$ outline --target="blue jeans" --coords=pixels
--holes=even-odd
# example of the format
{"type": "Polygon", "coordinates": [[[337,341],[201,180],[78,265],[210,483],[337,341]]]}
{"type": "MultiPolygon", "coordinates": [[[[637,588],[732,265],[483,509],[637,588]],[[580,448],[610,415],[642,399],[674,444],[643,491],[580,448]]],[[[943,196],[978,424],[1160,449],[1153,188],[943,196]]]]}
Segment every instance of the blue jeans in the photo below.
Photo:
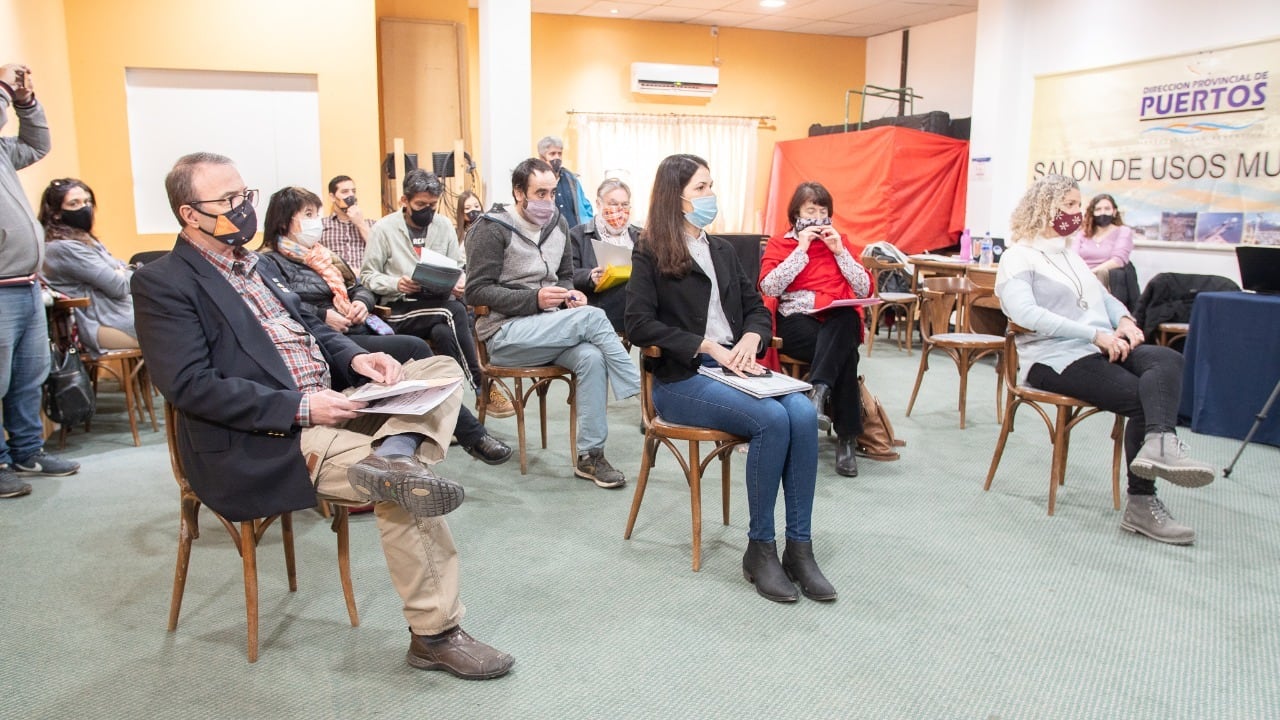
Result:
{"type": "Polygon", "coordinates": [[[653,399],[658,415],[671,422],[716,429],[751,438],[746,466],[746,485],[750,517],[748,535],[751,541],[775,542],[774,510],[780,484],[784,495],[787,540],[810,542],[811,518],[816,481],[818,445],[816,412],[810,400],[800,392],[772,398],[755,398],[702,375],[695,375],[682,381],[654,383],[653,399]]]}
{"type": "Polygon", "coordinates": [[[608,433],[607,416],[607,385],[612,385],[615,399],[624,399],[638,394],[640,389],[639,371],[619,339],[603,310],[597,307],[585,306],[576,308],[516,318],[504,324],[486,343],[493,364],[522,367],[553,364],[573,370],[577,377],[578,453],[604,448],[608,433]]]}
{"type": "Polygon", "coordinates": [[[7,444],[0,442],[0,464],[11,463],[15,458],[24,460],[39,450],[43,444],[40,410],[42,385],[48,374],[50,366],[50,348],[46,317],[38,285],[0,288],[0,390],[3,394],[3,428],[9,435],[7,444]]]}

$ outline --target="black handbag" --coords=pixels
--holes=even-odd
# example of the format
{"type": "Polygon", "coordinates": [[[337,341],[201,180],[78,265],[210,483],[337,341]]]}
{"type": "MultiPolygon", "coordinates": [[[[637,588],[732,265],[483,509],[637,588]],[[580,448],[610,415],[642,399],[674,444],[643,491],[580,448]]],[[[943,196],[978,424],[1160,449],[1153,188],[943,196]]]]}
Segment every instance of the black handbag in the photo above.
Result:
{"type": "Polygon", "coordinates": [[[52,367],[44,385],[43,400],[45,413],[51,420],[64,426],[70,426],[82,423],[92,418],[95,410],[96,400],[89,374],[76,347],[71,345],[64,353],[51,340],[52,367]]]}

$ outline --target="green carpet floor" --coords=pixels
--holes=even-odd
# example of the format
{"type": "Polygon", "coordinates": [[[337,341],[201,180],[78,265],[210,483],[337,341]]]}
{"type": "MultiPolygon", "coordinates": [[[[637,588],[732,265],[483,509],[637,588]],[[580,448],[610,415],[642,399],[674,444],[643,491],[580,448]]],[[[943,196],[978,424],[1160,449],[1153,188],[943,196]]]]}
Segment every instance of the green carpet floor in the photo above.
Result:
{"type": "MultiPolygon", "coordinates": [[[[945,358],[934,360],[912,418],[903,415],[918,361],[883,342],[862,368],[907,444],[898,463],[862,462],[858,479],[834,475],[834,442],[824,439],[813,530],[818,559],[841,594],[836,603],[775,604],[758,597],[740,574],[746,519],[744,490],[735,483],[730,526],[720,525],[718,491],[705,489],[703,568],[690,572],[689,496],[673,460],[661,454],[632,541],[621,538],[634,485],[610,492],[570,476],[563,391],[554,391],[550,447],[531,451],[530,474],[520,477],[517,462],[493,469],[455,451],[441,468],[468,488],[467,502],[449,519],[461,550],[467,631],[517,656],[516,669],[504,679],[476,683],[409,668],[403,658],[409,639],[369,515],[353,517],[353,573],[362,625],[349,627],[337,576],[334,535],[317,513],[296,513],[299,591],[288,593],[277,528],[260,547],[261,655],[256,665],[246,662],[242,583],[235,549],[210,513],[203,513],[178,630],[166,633],[179,507],[162,434],[144,430],[144,447],[134,448],[110,395],[92,433],[72,433],[66,452],[85,466],[77,477],[34,480],[33,496],[0,502],[4,594],[2,718],[980,718],[1266,718],[1280,715],[1280,471],[1280,448],[1250,446],[1231,477],[1194,492],[1162,484],[1159,491],[1175,516],[1199,532],[1194,547],[1168,547],[1121,531],[1109,492],[1109,420],[1088,421],[1077,430],[1055,517],[1046,516],[1049,443],[1033,413],[1022,414],[991,493],[980,490],[998,430],[993,407],[994,373],[988,364],[972,371],[968,429],[958,430],[956,371],[945,358]]],[[[633,480],[639,466],[638,402],[613,402],[608,457],[633,480]]],[[[1240,443],[1182,431],[1197,456],[1223,467],[1240,443]]],[[[494,432],[514,442],[514,419],[490,421],[494,432]]],[[[738,478],[746,456],[733,456],[738,478]]]]}

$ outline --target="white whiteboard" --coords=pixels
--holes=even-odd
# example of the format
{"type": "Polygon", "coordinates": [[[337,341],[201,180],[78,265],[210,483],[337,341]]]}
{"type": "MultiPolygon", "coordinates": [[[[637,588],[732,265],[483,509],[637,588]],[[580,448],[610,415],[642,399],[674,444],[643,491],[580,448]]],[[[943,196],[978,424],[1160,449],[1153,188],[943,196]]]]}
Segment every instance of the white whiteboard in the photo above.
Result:
{"type": "Polygon", "coordinates": [[[141,234],[174,233],[178,229],[164,190],[164,179],[178,157],[194,152],[206,151],[226,155],[235,162],[248,187],[262,191],[257,213],[265,213],[265,199],[279,188],[295,184],[319,193],[322,188],[317,80],[315,75],[127,68],[126,92],[137,232],[141,234]]]}

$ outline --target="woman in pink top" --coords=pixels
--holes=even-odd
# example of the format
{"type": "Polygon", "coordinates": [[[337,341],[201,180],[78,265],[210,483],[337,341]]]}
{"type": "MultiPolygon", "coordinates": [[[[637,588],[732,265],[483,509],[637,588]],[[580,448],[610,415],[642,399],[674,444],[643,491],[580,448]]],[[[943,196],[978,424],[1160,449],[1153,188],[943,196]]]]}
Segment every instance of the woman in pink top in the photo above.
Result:
{"type": "Polygon", "coordinates": [[[1092,198],[1085,211],[1081,231],[1073,238],[1076,251],[1110,293],[1109,276],[1111,270],[1122,268],[1129,263],[1130,254],[1134,246],[1132,228],[1123,224],[1121,214],[1112,195],[1100,194],[1092,198]]]}

